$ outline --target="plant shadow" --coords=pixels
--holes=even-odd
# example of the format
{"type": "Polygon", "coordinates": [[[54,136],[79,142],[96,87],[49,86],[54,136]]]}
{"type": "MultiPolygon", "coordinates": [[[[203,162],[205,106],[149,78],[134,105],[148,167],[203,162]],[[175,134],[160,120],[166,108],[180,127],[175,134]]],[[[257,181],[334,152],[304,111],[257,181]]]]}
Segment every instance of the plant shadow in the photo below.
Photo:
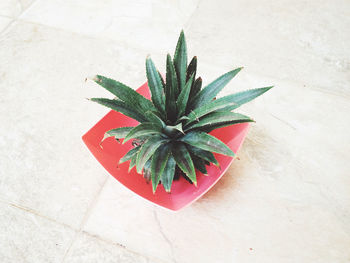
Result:
{"type": "Polygon", "coordinates": [[[263,129],[258,129],[257,127],[253,127],[254,131],[249,131],[248,135],[245,140],[239,153],[238,153],[236,158],[223,176],[202,198],[197,201],[199,205],[210,202],[210,203],[218,205],[224,200],[230,198],[228,197],[234,193],[232,192],[238,191],[241,183],[245,181],[249,176],[249,174],[254,173],[259,170],[259,160],[261,161],[260,157],[264,155],[268,150],[268,146],[272,139],[263,129]],[[255,138],[259,138],[258,140],[255,138]]]}

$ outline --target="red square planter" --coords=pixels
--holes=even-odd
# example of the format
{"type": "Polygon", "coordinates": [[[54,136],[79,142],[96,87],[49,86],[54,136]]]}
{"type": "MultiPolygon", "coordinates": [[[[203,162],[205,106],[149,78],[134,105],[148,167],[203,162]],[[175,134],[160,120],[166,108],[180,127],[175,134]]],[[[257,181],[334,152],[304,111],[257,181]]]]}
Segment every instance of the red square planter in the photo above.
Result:
{"type": "MultiPolygon", "coordinates": [[[[137,174],[135,167],[128,174],[129,162],[126,162],[118,166],[118,161],[132,146],[130,141],[125,144],[118,143],[114,138],[107,138],[102,144],[100,148],[100,143],[106,131],[115,128],[127,126],[136,126],[138,122],[118,112],[112,110],[106,115],[82,137],[83,141],[94,156],[107,171],[116,179],[125,186],[140,196],[158,205],[171,210],[177,211],[194,202],[209,190],[224,174],[234,159],[230,157],[219,154],[214,154],[220,165],[221,169],[213,165],[207,166],[208,176],[204,176],[197,170],[197,187],[189,183],[183,178],[173,182],[171,193],[166,193],[163,187],[159,186],[153,195],[151,183],[147,183],[141,174],[137,174]]],[[[209,133],[225,143],[236,153],[237,153],[243,142],[249,127],[249,123],[243,123],[221,128],[209,133]]],[[[148,98],[151,96],[146,82],[136,91],[148,98]]]]}

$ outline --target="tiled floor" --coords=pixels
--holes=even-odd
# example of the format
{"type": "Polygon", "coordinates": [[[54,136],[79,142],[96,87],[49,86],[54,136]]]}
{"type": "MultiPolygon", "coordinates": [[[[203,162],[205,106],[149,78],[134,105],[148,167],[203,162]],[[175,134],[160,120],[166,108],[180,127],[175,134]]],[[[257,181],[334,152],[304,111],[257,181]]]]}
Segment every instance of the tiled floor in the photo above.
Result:
{"type": "Polygon", "coordinates": [[[296,262],[341,263],[350,262],[350,180],[349,171],[350,135],[349,131],[350,97],[350,4],[347,0],[307,1],[243,1],[183,0],[179,1],[45,0],[0,0],[0,263],[25,262],[184,262],[296,262]],[[163,72],[166,52],[172,53],[179,33],[184,27],[190,54],[198,56],[200,71],[205,83],[238,65],[246,67],[222,93],[274,84],[277,88],[241,109],[258,121],[252,127],[237,160],[215,187],[195,204],[177,213],[172,213],[156,207],[141,199],[116,182],[92,157],[81,141],[81,136],[108,111],[104,108],[86,101],[86,97],[108,94],[91,82],[84,83],[84,77],[99,73],[116,78],[136,88],[145,81],[144,59],[149,53],[163,72]]]}

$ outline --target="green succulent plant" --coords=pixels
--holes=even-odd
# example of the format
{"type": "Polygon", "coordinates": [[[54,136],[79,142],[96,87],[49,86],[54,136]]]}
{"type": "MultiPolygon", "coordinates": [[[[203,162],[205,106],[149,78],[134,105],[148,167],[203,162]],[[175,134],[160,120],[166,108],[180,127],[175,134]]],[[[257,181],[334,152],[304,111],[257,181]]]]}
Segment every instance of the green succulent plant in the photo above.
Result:
{"type": "Polygon", "coordinates": [[[258,88],[240,92],[216,99],[217,95],[224,87],[243,68],[238,68],[228,72],[202,88],[202,79],[196,76],[197,68],[197,57],[193,57],[189,64],[187,60],[187,50],[184,32],[182,31],[178,40],[173,60],[168,53],[166,61],[166,76],[165,80],[157,70],[151,58],[146,58],[146,73],[151,94],[151,100],[147,99],[129,87],[115,80],[99,75],[94,77],[95,82],[116,96],[116,99],[98,98],[91,98],[91,100],[117,111],[140,122],[136,127],[122,127],[107,131],[103,139],[113,137],[118,140],[123,139],[123,143],[133,139],[133,148],[120,159],[119,164],[130,160],[129,171],[135,166],[138,173],[143,173],[145,178],[152,181],[153,192],[155,192],[160,182],[166,191],[170,192],[174,176],[179,172],[195,185],[197,184],[195,169],[206,175],[207,174],[206,165],[210,164],[219,165],[212,152],[234,157],[235,153],[219,139],[207,133],[215,129],[235,124],[254,121],[249,117],[233,111],[243,104],[248,102],[268,91],[271,87],[258,88]]]}

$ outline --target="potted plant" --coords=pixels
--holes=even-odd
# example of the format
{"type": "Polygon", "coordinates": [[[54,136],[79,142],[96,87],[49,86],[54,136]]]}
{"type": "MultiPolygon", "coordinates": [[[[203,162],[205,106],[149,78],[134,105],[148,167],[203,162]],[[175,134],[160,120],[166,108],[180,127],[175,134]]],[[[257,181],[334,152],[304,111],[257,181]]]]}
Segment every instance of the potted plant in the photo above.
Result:
{"type": "Polygon", "coordinates": [[[222,176],[233,160],[246,135],[249,123],[253,121],[250,117],[232,111],[243,104],[248,102],[268,91],[271,87],[260,88],[240,92],[219,98],[215,98],[224,87],[242,68],[235,69],[224,74],[203,88],[201,77],[196,77],[197,65],[197,58],[193,57],[189,64],[187,60],[187,50],[184,32],[182,31],[178,40],[173,59],[167,54],[165,79],[161,76],[150,57],[146,58],[146,73],[148,81],[136,91],[118,81],[99,75],[92,78],[95,82],[117,97],[113,99],[101,98],[91,98],[90,100],[113,109],[84,136],[83,140],[97,159],[116,179],[141,196],[159,205],[176,211],[196,200],[213,186],[222,176]]]}

